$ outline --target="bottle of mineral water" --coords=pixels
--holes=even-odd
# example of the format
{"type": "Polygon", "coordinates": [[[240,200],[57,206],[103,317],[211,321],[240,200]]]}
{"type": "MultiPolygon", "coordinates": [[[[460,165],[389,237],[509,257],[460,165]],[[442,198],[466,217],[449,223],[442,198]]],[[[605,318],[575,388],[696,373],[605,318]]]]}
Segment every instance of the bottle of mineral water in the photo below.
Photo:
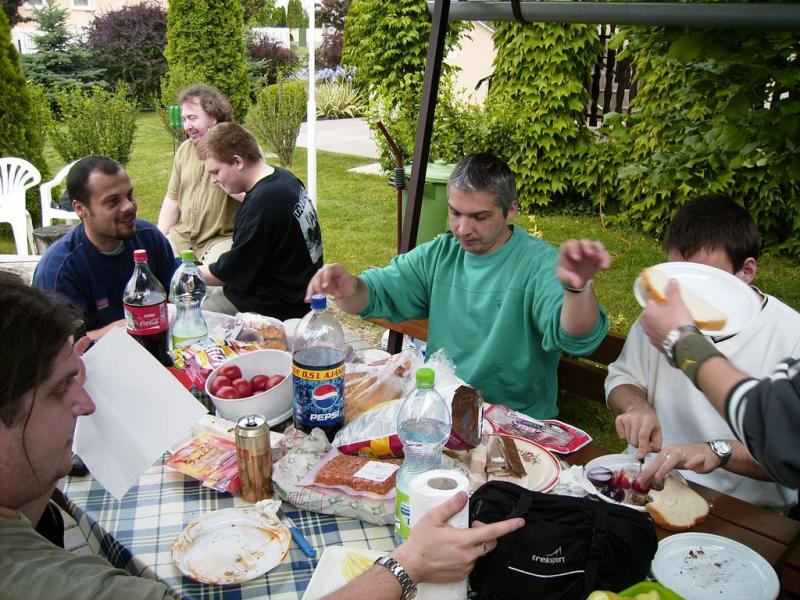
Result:
{"type": "Polygon", "coordinates": [[[311,296],[311,311],[303,317],[295,332],[293,351],[293,420],[296,428],[307,433],[316,427],[322,428],[330,442],[344,423],[344,377],[345,341],[341,325],[335,314],[328,309],[325,294],[311,296]]]}
{"type": "Polygon", "coordinates": [[[174,350],[207,338],[208,328],[202,313],[202,305],[206,295],[207,287],[199,268],[196,264],[194,250],[188,249],[181,252],[182,263],[176,270],[172,278],[170,286],[170,301],[175,305],[177,312],[172,328],[172,344],[174,350]]]}
{"type": "Polygon", "coordinates": [[[396,478],[395,537],[399,544],[406,540],[410,530],[410,518],[409,485],[412,480],[421,473],[441,467],[443,447],[449,437],[451,429],[451,414],[447,403],[434,388],[435,373],[432,369],[423,367],[416,371],[416,389],[407,396],[400,408],[397,419],[398,436],[403,444],[405,458],[396,478]]]}

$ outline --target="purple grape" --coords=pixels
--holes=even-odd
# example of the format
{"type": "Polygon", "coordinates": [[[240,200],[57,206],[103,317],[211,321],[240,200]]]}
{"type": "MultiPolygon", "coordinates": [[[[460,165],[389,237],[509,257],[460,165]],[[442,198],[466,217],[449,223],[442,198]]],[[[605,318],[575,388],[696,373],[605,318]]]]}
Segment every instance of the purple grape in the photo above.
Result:
{"type": "Polygon", "coordinates": [[[625,498],[625,490],[619,487],[614,487],[609,489],[608,497],[617,502],[623,502],[625,498]]]}

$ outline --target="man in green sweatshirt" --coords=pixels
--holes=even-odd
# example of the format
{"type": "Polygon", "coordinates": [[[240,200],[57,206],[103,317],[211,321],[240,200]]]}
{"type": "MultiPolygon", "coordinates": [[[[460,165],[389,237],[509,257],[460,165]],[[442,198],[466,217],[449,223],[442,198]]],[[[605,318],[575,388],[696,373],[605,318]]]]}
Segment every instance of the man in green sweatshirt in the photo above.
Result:
{"type": "Polygon", "coordinates": [[[590,354],[600,344],[608,329],[607,315],[598,303],[591,286],[591,277],[610,266],[610,257],[602,243],[588,240],[567,240],[558,249],[510,223],[518,211],[514,177],[506,163],[489,154],[466,156],[455,168],[448,182],[449,221],[452,231],[393,259],[387,267],[367,270],[356,278],[339,264],[325,265],[309,283],[306,301],[315,293],[332,294],[345,312],[395,321],[429,318],[427,355],[443,347],[456,366],[457,376],[481,390],[488,402],[503,404],[537,418],[552,418],[558,414],[556,371],[561,352],[580,355],[590,354]]]}

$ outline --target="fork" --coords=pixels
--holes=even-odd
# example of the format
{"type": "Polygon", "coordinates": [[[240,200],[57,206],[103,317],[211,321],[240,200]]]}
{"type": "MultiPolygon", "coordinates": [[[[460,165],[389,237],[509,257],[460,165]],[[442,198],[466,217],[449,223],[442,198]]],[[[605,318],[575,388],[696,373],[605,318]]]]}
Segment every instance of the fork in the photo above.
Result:
{"type": "Polygon", "coordinates": [[[293,520],[285,514],[281,508],[278,509],[277,515],[280,520],[290,531],[293,539],[307,557],[312,558],[316,558],[316,552],[302,533],[297,527],[293,520]]]}

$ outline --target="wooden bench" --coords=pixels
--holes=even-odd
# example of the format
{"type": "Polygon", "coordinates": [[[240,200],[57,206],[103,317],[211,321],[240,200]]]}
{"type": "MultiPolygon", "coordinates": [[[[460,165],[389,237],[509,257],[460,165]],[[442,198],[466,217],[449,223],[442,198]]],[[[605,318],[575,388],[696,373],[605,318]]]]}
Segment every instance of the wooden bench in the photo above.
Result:
{"type": "MultiPolygon", "coordinates": [[[[600,402],[605,403],[604,383],[607,373],[607,366],[619,356],[625,341],[625,337],[609,332],[594,353],[585,357],[575,357],[563,355],[559,362],[558,372],[559,388],[565,391],[600,402]]],[[[387,320],[374,318],[366,320],[398,334],[408,336],[422,340],[427,340],[427,333],[428,323],[427,319],[419,320],[409,320],[398,323],[393,323],[387,320]]]]}

